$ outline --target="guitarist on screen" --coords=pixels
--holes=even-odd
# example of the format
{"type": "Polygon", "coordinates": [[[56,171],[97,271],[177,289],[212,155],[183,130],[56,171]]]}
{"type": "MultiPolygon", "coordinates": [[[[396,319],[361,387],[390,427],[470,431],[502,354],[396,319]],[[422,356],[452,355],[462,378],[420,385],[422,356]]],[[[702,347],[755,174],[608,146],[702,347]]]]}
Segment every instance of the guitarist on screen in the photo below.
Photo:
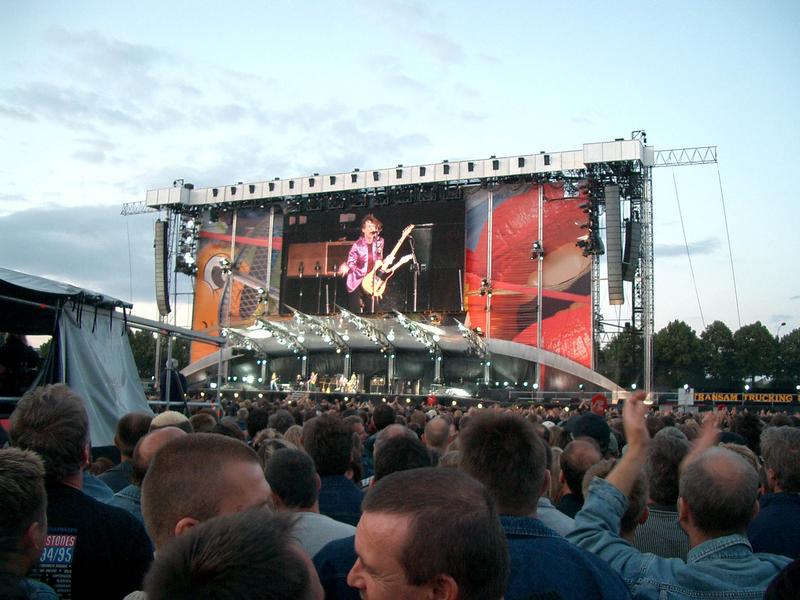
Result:
{"type": "Polygon", "coordinates": [[[413,228],[413,224],[406,227],[401,238],[392,251],[384,259],[384,240],[380,235],[382,224],[374,215],[368,214],[363,217],[361,227],[362,235],[353,244],[349,252],[346,262],[342,264],[339,270],[340,275],[347,275],[346,283],[350,311],[357,314],[363,312],[376,312],[379,308],[379,302],[383,295],[387,281],[397,268],[412,258],[411,254],[403,257],[393,265],[397,250],[413,228]]]}

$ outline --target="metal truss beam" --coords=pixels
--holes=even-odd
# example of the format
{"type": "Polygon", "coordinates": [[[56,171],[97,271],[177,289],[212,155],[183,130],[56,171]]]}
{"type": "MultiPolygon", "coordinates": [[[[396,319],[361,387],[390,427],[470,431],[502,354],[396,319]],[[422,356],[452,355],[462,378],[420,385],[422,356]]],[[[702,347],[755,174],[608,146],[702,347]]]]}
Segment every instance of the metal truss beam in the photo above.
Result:
{"type": "Polygon", "coordinates": [[[134,202],[127,202],[122,205],[121,216],[131,216],[156,212],[158,212],[158,210],[147,205],[146,201],[138,201],[134,202]]]}
{"type": "Polygon", "coordinates": [[[661,150],[654,152],[654,158],[653,167],[669,167],[717,163],[717,146],[699,147],[661,150]]]}

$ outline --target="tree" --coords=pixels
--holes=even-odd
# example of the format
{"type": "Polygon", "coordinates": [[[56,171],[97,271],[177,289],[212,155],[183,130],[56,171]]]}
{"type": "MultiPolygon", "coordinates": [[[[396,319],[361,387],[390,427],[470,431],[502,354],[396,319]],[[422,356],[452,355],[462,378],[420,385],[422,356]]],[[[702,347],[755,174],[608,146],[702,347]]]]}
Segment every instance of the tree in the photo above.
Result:
{"type": "MultiPolygon", "coordinates": [[[[150,331],[128,329],[129,341],[140,378],[150,380],[154,375],[156,339],[150,331]]],[[[186,366],[189,361],[189,343],[182,339],[174,339],[172,357],[178,360],[179,368],[186,366]]],[[[160,359],[162,369],[166,361],[167,353],[166,340],[164,336],[159,336],[162,344],[160,359]]]]}
{"type": "Polygon", "coordinates": [[[745,325],[735,332],[733,336],[736,355],[736,363],[740,380],[754,382],[757,377],[774,377],[778,348],[777,340],[762,323],[758,321],[753,324],[745,325]]]}
{"type": "Polygon", "coordinates": [[[640,386],[643,384],[643,342],[642,333],[628,324],[626,324],[625,328],[613,338],[610,343],[598,352],[597,371],[623,387],[627,387],[634,383],[640,386]]]}
{"type": "Polygon", "coordinates": [[[732,331],[722,321],[714,321],[706,327],[700,337],[700,347],[701,361],[705,371],[705,379],[704,384],[698,382],[697,388],[718,391],[737,391],[741,385],[736,364],[736,356],[733,335],[732,331]]]}
{"type": "Polygon", "coordinates": [[[677,320],[671,322],[653,336],[654,369],[654,384],[656,388],[667,389],[676,389],[687,383],[693,386],[704,380],[704,374],[701,361],[700,342],[695,332],[689,325],[682,321],[677,320]]]}
{"type": "Polygon", "coordinates": [[[780,338],[779,343],[777,366],[775,370],[775,388],[788,391],[795,391],[797,385],[800,384],[800,328],[797,328],[786,335],[780,338]]]}

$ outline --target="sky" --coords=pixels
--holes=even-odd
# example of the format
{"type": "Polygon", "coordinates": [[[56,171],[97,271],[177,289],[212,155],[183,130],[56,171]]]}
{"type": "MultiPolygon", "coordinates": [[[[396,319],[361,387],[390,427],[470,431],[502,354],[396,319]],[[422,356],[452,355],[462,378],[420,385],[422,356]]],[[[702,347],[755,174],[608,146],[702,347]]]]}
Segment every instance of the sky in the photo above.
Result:
{"type": "MultiPolygon", "coordinates": [[[[632,130],[643,130],[656,150],[717,145],[717,165],[654,169],[655,327],[681,318],[699,333],[712,321],[721,320],[733,329],[757,321],[784,335],[800,325],[800,291],[794,191],[800,86],[800,3],[794,1],[554,2],[508,1],[498,4],[471,1],[227,2],[39,2],[0,0],[0,266],[82,285],[133,302],[135,314],[154,317],[153,214],[122,217],[122,203],[144,201],[148,189],[168,187],[179,177],[199,187],[372,168],[580,149],[583,144],[630,137],[632,130]]],[[[189,324],[185,306],[177,314],[179,324],[189,324]]]]}

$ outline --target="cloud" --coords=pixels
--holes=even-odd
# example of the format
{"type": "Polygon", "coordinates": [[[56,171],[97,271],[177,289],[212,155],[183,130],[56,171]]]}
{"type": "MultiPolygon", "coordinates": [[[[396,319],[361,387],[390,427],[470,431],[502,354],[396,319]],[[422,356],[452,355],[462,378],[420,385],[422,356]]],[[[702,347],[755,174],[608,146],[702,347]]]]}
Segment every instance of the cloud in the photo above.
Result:
{"type": "Polygon", "coordinates": [[[152,220],[145,217],[122,217],[118,206],[86,206],[71,208],[39,208],[14,213],[0,218],[0,254],[3,258],[3,267],[68,282],[127,300],[131,298],[131,286],[133,290],[133,301],[141,300],[150,301],[154,298],[154,268],[152,220]]]}
{"type": "Polygon", "coordinates": [[[439,62],[446,65],[462,62],[465,58],[465,54],[461,45],[457,42],[446,36],[439,33],[419,32],[414,35],[419,41],[422,48],[426,50],[431,56],[439,62]]]}
{"type": "Polygon", "coordinates": [[[35,116],[29,111],[24,108],[5,105],[0,105],[0,115],[14,119],[32,122],[36,120],[35,116]]]}
{"type": "MultiPolygon", "coordinates": [[[[720,246],[718,238],[707,238],[689,244],[689,252],[691,256],[713,254],[720,246]]],[[[664,258],[682,256],[686,256],[686,247],[682,244],[656,244],[654,248],[654,253],[657,258],[664,258]]]]}
{"type": "Polygon", "coordinates": [[[790,300],[800,300],[800,295],[795,295],[790,297],[790,300]]]}

